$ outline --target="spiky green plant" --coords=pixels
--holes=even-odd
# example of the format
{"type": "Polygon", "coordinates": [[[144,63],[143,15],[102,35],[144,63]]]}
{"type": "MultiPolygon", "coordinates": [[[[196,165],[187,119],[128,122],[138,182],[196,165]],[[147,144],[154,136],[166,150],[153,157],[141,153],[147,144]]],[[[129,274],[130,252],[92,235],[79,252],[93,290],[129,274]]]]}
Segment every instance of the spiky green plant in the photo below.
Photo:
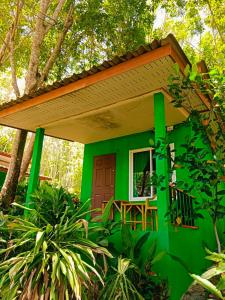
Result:
{"type": "Polygon", "coordinates": [[[100,299],[115,300],[113,299],[122,300],[136,300],[134,299],[140,300],[144,300],[144,299],[137,290],[134,285],[128,277],[127,272],[131,269],[135,268],[135,265],[132,264],[131,260],[124,258],[120,257],[119,256],[118,261],[117,269],[114,269],[115,272],[110,276],[106,279],[106,286],[103,290],[100,296],[100,299]]]}
{"type": "Polygon", "coordinates": [[[67,216],[69,208],[67,207],[59,222],[51,224],[42,214],[35,209],[29,209],[19,205],[20,208],[29,210],[31,220],[20,217],[1,215],[0,226],[0,231],[9,231],[12,237],[5,248],[0,250],[0,299],[8,300],[19,299],[27,300],[42,299],[52,300],[55,299],[85,299],[86,292],[92,285],[96,277],[103,284],[101,269],[97,266],[95,255],[107,256],[111,256],[109,252],[88,239],[88,223],[84,218],[87,213],[87,203],[77,210],[71,218],[67,216]]]}
{"type": "Polygon", "coordinates": [[[195,281],[197,283],[214,295],[219,299],[225,299],[225,253],[224,251],[219,253],[213,252],[206,250],[209,254],[206,258],[214,262],[214,266],[212,267],[200,276],[194,274],[190,274],[195,281]],[[213,277],[214,279],[212,283],[212,281],[213,277]]]}

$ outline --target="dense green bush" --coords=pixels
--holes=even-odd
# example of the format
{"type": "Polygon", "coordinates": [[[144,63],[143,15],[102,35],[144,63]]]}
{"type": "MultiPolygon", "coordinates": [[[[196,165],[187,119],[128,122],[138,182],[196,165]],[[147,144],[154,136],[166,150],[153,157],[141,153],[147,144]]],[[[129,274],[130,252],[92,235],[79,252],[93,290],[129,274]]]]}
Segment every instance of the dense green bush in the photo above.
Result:
{"type": "Polygon", "coordinates": [[[0,219],[0,235],[6,234],[6,239],[2,238],[0,254],[0,299],[26,299],[28,300],[45,298],[46,299],[86,299],[87,290],[91,289],[97,277],[100,283],[104,285],[103,278],[103,272],[96,260],[97,256],[111,256],[107,249],[99,246],[88,238],[89,231],[88,226],[88,222],[84,219],[89,212],[89,203],[87,202],[78,208],[73,202],[70,196],[61,189],[52,188],[48,185],[45,185],[34,194],[33,201],[33,208],[29,209],[19,204],[14,204],[17,208],[30,211],[26,219],[22,216],[8,215],[1,214],[0,219]]]}

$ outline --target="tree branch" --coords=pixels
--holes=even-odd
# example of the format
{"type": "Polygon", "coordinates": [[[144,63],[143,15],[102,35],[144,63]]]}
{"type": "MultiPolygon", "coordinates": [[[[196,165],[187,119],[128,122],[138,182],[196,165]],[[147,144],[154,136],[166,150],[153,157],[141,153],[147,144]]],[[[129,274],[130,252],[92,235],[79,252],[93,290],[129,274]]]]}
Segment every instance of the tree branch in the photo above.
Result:
{"type": "Polygon", "coordinates": [[[9,59],[10,57],[11,72],[12,86],[14,90],[15,94],[17,98],[20,97],[20,93],[17,82],[16,68],[14,54],[14,39],[12,39],[10,43],[10,55],[9,59]]]}
{"type": "Polygon", "coordinates": [[[44,38],[46,33],[45,18],[42,18],[42,16],[45,16],[47,12],[49,6],[50,0],[41,0],[40,6],[40,10],[38,14],[33,37],[31,52],[28,70],[26,77],[25,93],[28,94],[33,90],[36,88],[37,82],[38,67],[39,63],[41,47],[44,38]]]}
{"type": "Polygon", "coordinates": [[[16,13],[12,23],[7,33],[6,34],[5,39],[3,39],[3,44],[0,49],[0,66],[3,62],[3,58],[4,59],[7,48],[9,49],[9,53],[10,51],[10,44],[12,39],[14,39],[17,27],[18,27],[19,17],[20,14],[24,5],[24,0],[18,0],[17,2],[16,13]]]}
{"type": "Polygon", "coordinates": [[[0,66],[3,62],[3,61],[5,54],[6,50],[9,46],[9,43],[11,35],[11,27],[10,29],[7,33],[5,39],[3,40],[3,44],[1,48],[0,49],[0,66]]]}
{"type": "Polygon", "coordinates": [[[46,25],[46,33],[48,33],[48,32],[51,28],[54,24],[55,25],[59,14],[66,0],[59,0],[58,5],[57,5],[55,10],[53,14],[48,23],[49,23],[47,27],[46,25]]]}
{"type": "Polygon", "coordinates": [[[11,32],[9,47],[9,56],[11,68],[12,80],[12,86],[14,90],[16,97],[20,97],[20,93],[17,82],[16,66],[15,61],[15,55],[14,57],[15,49],[15,39],[16,31],[18,26],[20,13],[24,4],[24,1],[22,0],[23,1],[18,0],[17,3],[16,11],[14,20],[11,32]]]}
{"type": "Polygon", "coordinates": [[[73,15],[74,7],[73,3],[70,7],[65,20],[63,31],[59,33],[58,39],[54,49],[53,49],[41,74],[41,76],[39,82],[39,86],[41,86],[45,80],[46,80],[49,73],[49,72],[53,66],[58,55],[60,53],[61,47],[65,39],[65,37],[70,27],[72,26],[73,22],[73,15]]]}

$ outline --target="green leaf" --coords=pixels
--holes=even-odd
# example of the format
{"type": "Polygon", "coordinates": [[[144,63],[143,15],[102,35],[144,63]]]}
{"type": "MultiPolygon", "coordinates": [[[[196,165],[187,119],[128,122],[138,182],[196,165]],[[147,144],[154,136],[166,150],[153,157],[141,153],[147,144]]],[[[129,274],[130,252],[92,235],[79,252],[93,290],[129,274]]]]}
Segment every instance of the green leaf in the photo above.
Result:
{"type": "Polygon", "coordinates": [[[52,270],[51,277],[53,282],[55,282],[57,268],[59,260],[59,257],[57,253],[54,253],[52,257],[52,270]]]}
{"type": "Polygon", "coordinates": [[[224,299],[221,293],[214,284],[213,285],[210,281],[199,276],[194,274],[190,274],[191,277],[203,287],[216,296],[220,299],[224,300],[224,299]]]}
{"type": "Polygon", "coordinates": [[[152,261],[152,260],[154,257],[156,252],[157,246],[157,241],[158,240],[154,239],[151,244],[148,248],[146,254],[146,259],[145,259],[148,263],[148,261],[152,261]]]}
{"type": "Polygon", "coordinates": [[[144,232],[144,234],[142,234],[142,235],[137,241],[135,244],[134,249],[134,258],[136,258],[141,255],[140,254],[142,248],[148,239],[150,235],[150,232],[144,232]]]}
{"type": "Polygon", "coordinates": [[[36,254],[39,250],[41,245],[42,245],[45,232],[41,232],[39,231],[36,235],[36,241],[34,249],[34,253],[36,254]]]}
{"type": "Polygon", "coordinates": [[[215,266],[217,267],[213,267],[208,270],[201,275],[202,278],[207,279],[211,279],[212,277],[217,276],[225,272],[225,265],[224,267],[220,266],[221,267],[215,266]]]}
{"type": "Polygon", "coordinates": [[[190,272],[189,266],[185,263],[187,262],[183,262],[185,261],[183,260],[179,257],[170,253],[167,253],[173,260],[177,262],[182,266],[183,266],[184,270],[185,269],[189,274],[190,272]]]}
{"type": "Polygon", "coordinates": [[[225,274],[223,274],[220,279],[218,283],[217,284],[217,289],[221,290],[225,290],[225,274]]]}
{"type": "Polygon", "coordinates": [[[153,258],[151,264],[152,262],[152,265],[159,261],[167,254],[166,251],[162,251],[160,252],[153,258]]]}
{"type": "Polygon", "coordinates": [[[114,199],[112,198],[110,198],[110,199],[106,205],[105,207],[101,218],[103,223],[106,223],[109,219],[111,213],[111,209],[113,204],[114,199]]]}
{"type": "Polygon", "coordinates": [[[131,250],[133,246],[133,239],[132,234],[131,234],[129,225],[125,224],[122,224],[121,232],[122,244],[123,251],[129,256],[131,250]]]}
{"type": "Polygon", "coordinates": [[[191,71],[189,77],[190,80],[193,81],[194,81],[198,73],[197,71],[191,71]]]}
{"type": "Polygon", "coordinates": [[[59,265],[60,263],[60,267],[62,271],[62,272],[66,277],[67,273],[67,269],[66,266],[62,260],[60,260],[59,265]]]}
{"type": "Polygon", "coordinates": [[[174,69],[176,74],[179,74],[180,71],[179,64],[175,63],[173,66],[173,70],[174,69]]]}
{"type": "Polygon", "coordinates": [[[30,211],[34,211],[34,209],[29,208],[18,203],[14,202],[13,201],[12,205],[22,209],[25,210],[30,211]]]}

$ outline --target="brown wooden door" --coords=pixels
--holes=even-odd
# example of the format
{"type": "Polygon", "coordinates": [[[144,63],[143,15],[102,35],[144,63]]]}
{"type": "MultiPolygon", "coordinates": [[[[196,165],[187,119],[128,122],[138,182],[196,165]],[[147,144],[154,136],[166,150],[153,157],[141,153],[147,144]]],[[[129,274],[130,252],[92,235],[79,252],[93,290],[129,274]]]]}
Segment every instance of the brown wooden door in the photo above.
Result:
{"type": "MultiPolygon", "coordinates": [[[[101,208],[102,206],[102,202],[105,201],[109,201],[111,197],[114,197],[115,185],[115,171],[116,163],[115,154],[109,154],[111,155],[106,155],[96,156],[94,159],[93,181],[92,198],[92,208],[101,208]]],[[[93,217],[101,214],[101,212],[94,212],[92,215],[93,217]]]]}

